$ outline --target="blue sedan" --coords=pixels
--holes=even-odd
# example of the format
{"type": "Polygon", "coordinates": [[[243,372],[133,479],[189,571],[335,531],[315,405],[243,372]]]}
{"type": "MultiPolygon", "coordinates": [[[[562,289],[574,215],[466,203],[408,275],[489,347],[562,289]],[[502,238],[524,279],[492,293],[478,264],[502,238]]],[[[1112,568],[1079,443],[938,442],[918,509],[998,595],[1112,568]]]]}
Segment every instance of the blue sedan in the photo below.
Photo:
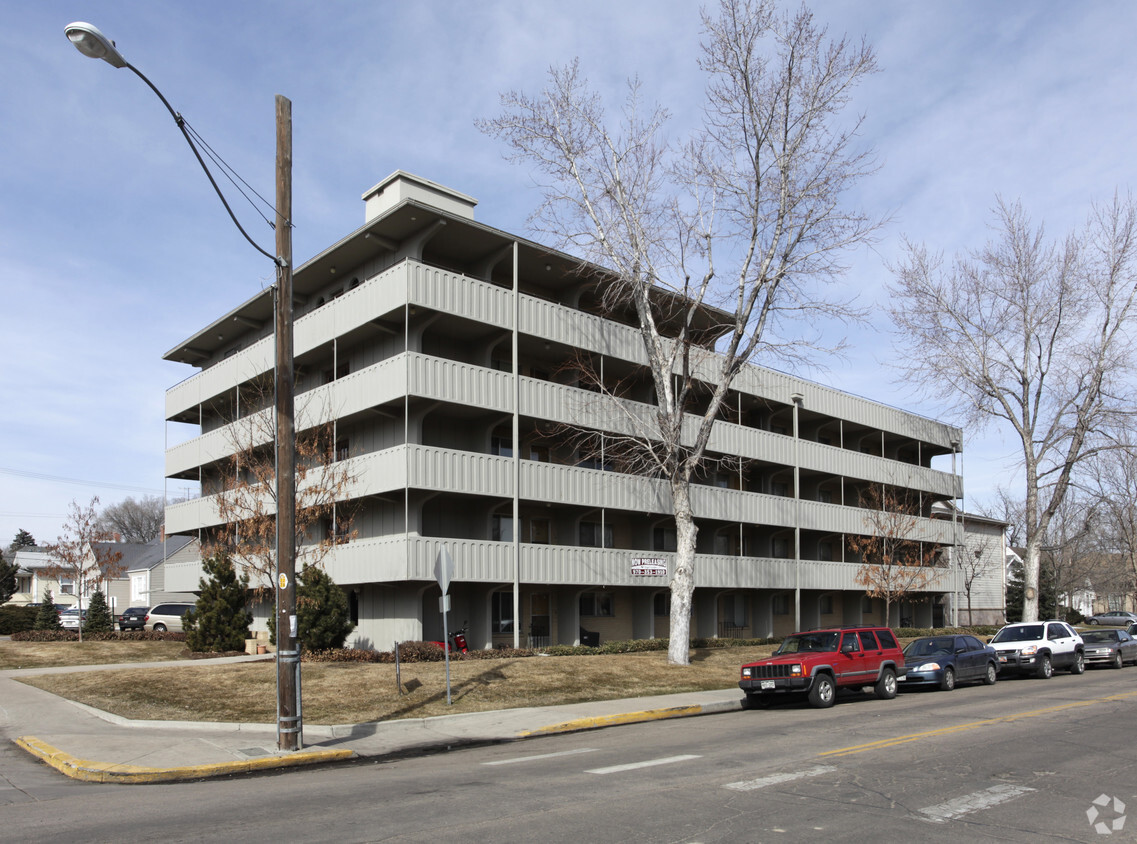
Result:
{"type": "Polygon", "coordinates": [[[943,690],[952,690],[958,682],[981,681],[989,686],[996,682],[998,670],[998,658],[995,649],[973,636],[961,634],[946,634],[913,640],[904,650],[907,673],[902,683],[902,687],[935,686],[943,690]]]}

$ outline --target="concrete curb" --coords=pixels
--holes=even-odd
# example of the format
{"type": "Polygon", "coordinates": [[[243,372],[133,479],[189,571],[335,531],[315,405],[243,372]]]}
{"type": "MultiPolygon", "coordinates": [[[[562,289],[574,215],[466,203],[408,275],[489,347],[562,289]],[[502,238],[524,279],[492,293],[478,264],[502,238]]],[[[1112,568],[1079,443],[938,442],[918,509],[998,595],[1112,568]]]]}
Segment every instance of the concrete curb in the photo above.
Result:
{"type": "Polygon", "coordinates": [[[577,719],[532,730],[528,730],[517,733],[520,738],[535,737],[604,728],[614,726],[668,719],[721,713],[741,710],[741,703],[737,701],[727,701],[708,704],[681,706],[647,710],[604,716],[599,716],[577,719]]]}
{"type": "Polygon", "coordinates": [[[16,744],[31,754],[70,778],[90,782],[125,784],[143,784],[187,781],[234,774],[241,774],[297,766],[348,760],[357,756],[349,749],[331,750],[299,751],[286,756],[269,756],[219,763],[168,768],[157,768],[120,764],[108,764],[74,757],[32,736],[23,736],[15,740],[16,744]]]}

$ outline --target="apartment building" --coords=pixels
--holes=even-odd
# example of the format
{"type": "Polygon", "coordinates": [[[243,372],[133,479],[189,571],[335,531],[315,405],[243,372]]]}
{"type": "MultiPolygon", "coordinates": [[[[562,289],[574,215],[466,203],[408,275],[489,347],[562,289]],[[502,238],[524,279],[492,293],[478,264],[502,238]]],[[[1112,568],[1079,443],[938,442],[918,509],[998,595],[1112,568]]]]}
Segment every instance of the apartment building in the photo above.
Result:
{"type": "MultiPolygon", "coordinates": [[[[475,199],[400,170],[364,193],[365,224],[294,270],[297,427],[327,419],[334,428],[335,454],[349,469],[350,483],[341,498],[354,514],[354,533],[323,561],[328,572],[350,595],[357,646],[389,649],[395,641],[441,638],[440,594],[433,568],[444,546],[454,561],[449,626],[467,626],[473,646],[541,644],[666,636],[675,539],[668,488],[656,478],[628,474],[601,452],[581,453],[559,434],[569,426],[620,433],[624,418],[651,414],[651,393],[639,332],[626,322],[601,315],[594,293],[601,271],[565,254],[475,221],[475,199]],[[608,382],[621,385],[621,407],[586,387],[575,364],[583,354],[608,382]]],[[[736,379],[727,416],[716,423],[709,449],[732,468],[709,472],[691,492],[699,525],[693,636],[767,636],[825,624],[882,622],[883,601],[866,597],[846,538],[869,530],[861,493],[874,484],[914,491],[921,502],[920,540],[945,550],[962,542],[959,523],[931,518],[931,505],[961,498],[962,478],[953,470],[962,432],[953,427],[773,370],[749,366],[736,379]]],[[[166,508],[166,529],[208,542],[219,522],[215,498],[232,444],[232,420],[267,410],[250,396],[273,369],[273,292],[265,290],[206,326],[164,356],[201,370],[166,392],[167,427],[190,426],[191,435],[166,450],[167,478],[200,484],[201,496],[166,508]]],[[[928,587],[892,613],[919,624],[954,615],[959,576],[946,561],[928,587]]],[[[197,590],[200,563],[170,564],[165,572],[168,591],[197,590]]]]}

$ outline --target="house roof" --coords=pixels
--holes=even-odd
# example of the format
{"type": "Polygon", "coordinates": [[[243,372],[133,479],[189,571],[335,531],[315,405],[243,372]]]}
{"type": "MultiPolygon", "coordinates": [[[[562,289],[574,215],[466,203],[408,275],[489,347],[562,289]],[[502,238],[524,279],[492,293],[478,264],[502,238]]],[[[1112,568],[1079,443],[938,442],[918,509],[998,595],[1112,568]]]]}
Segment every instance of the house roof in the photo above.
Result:
{"type": "Polygon", "coordinates": [[[119,563],[126,572],[152,569],[190,544],[197,541],[194,537],[177,535],[155,540],[145,543],[96,543],[100,548],[111,549],[122,554],[119,563]]]}

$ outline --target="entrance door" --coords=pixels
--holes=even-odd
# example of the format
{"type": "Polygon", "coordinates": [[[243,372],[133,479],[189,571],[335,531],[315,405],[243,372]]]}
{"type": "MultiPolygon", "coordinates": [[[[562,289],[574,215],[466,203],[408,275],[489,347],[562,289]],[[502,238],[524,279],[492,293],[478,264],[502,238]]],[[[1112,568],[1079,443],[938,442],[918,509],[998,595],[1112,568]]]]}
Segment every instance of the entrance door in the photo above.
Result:
{"type": "Polygon", "coordinates": [[[548,647],[551,643],[550,595],[546,593],[532,594],[530,601],[529,648],[548,647]]]}

